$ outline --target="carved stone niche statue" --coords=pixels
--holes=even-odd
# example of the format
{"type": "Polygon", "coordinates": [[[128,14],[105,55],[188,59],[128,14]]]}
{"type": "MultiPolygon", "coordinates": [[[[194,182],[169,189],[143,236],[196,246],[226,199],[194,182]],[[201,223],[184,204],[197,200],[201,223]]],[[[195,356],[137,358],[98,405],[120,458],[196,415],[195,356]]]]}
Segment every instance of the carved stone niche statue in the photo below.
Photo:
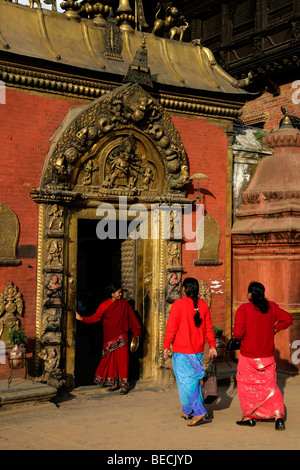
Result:
{"type": "Polygon", "coordinates": [[[43,334],[50,333],[56,333],[60,331],[61,325],[62,309],[60,308],[48,308],[50,309],[46,309],[43,313],[42,320],[42,332],[43,334]]]}
{"type": "Polygon", "coordinates": [[[44,305],[47,307],[60,307],[62,304],[62,278],[61,274],[52,273],[46,275],[45,280],[45,292],[44,305]]]}
{"type": "Polygon", "coordinates": [[[44,369],[42,374],[37,380],[42,382],[46,382],[47,384],[56,388],[61,389],[64,385],[64,381],[62,377],[62,372],[59,367],[60,363],[61,356],[60,351],[60,346],[56,346],[50,345],[52,346],[47,346],[41,351],[40,356],[42,360],[43,358],[44,364],[44,369]]]}
{"type": "Polygon", "coordinates": [[[20,321],[18,317],[23,315],[23,302],[22,297],[17,288],[11,281],[5,288],[4,292],[0,294],[0,336],[1,340],[7,343],[7,347],[11,346],[8,340],[8,333],[9,329],[16,326],[20,326],[20,321]]]}
{"type": "Polygon", "coordinates": [[[50,239],[47,244],[46,248],[47,252],[47,267],[50,268],[62,268],[62,247],[63,243],[61,240],[57,239],[50,239]]]}
{"type": "Polygon", "coordinates": [[[54,204],[49,206],[48,211],[48,233],[51,234],[56,233],[61,234],[63,231],[63,209],[58,206],[57,204],[54,204]]]}
{"type": "Polygon", "coordinates": [[[180,299],[181,293],[181,272],[168,272],[167,275],[166,297],[166,299],[167,303],[173,303],[175,300],[180,299]]]}
{"type": "Polygon", "coordinates": [[[194,260],[194,265],[201,266],[209,265],[213,266],[217,266],[223,263],[219,258],[220,231],[219,226],[215,218],[211,214],[206,214],[202,221],[199,222],[199,226],[196,227],[196,238],[200,236],[203,240],[203,244],[202,248],[198,252],[198,256],[196,260],[194,260]],[[201,226],[204,222],[204,233],[201,229],[201,226]]]}
{"type": "Polygon", "coordinates": [[[17,245],[19,237],[19,222],[17,216],[14,211],[4,204],[0,203],[0,266],[13,266],[20,265],[21,261],[17,257],[16,253],[17,245]]]}
{"type": "Polygon", "coordinates": [[[207,303],[209,308],[211,307],[211,303],[212,299],[211,291],[210,289],[204,280],[200,280],[202,281],[199,281],[199,298],[203,300],[207,303]]]}
{"type": "Polygon", "coordinates": [[[177,271],[182,269],[181,264],[181,248],[180,244],[175,242],[172,242],[168,244],[167,251],[167,269],[170,271],[177,271]]]}

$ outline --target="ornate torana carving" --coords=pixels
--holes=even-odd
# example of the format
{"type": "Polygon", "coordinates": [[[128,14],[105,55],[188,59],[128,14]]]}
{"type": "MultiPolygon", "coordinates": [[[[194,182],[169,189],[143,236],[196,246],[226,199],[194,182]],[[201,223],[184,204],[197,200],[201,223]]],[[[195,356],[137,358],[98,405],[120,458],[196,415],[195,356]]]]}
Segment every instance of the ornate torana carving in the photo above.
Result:
{"type": "Polygon", "coordinates": [[[19,317],[23,316],[23,303],[22,296],[18,289],[14,284],[15,283],[10,282],[5,288],[3,293],[0,293],[0,337],[2,341],[6,342],[8,341],[7,337],[9,329],[16,326],[20,326],[20,322],[19,317]]]}
{"type": "MultiPolygon", "coordinates": [[[[186,165],[186,155],[181,138],[170,117],[154,99],[137,84],[122,86],[116,91],[97,100],[85,108],[65,131],[54,151],[50,154],[48,166],[43,178],[41,191],[45,188],[54,190],[55,194],[65,191],[85,192],[117,189],[121,187],[128,191],[136,190],[140,193],[144,191],[154,190],[158,193],[183,193],[185,186],[189,180],[188,169],[186,165]],[[160,178],[162,187],[158,189],[158,171],[164,170],[165,176],[160,178]]],[[[49,249],[54,254],[60,249],[54,241],[49,249]]]]}

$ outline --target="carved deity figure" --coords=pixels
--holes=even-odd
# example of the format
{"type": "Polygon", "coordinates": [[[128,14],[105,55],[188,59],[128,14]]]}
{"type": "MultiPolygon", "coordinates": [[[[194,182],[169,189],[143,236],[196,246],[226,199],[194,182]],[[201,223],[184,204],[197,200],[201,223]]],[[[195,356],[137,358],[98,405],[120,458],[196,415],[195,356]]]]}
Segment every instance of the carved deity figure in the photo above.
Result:
{"type": "Polygon", "coordinates": [[[84,169],[85,175],[83,178],[82,184],[85,185],[91,185],[92,183],[93,178],[93,174],[98,168],[98,166],[93,162],[95,161],[90,160],[84,165],[84,169]]]}
{"type": "Polygon", "coordinates": [[[57,240],[50,240],[47,245],[47,250],[48,254],[47,257],[47,263],[49,267],[53,264],[61,266],[62,264],[62,242],[61,242],[57,240]]]}
{"type": "Polygon", "coordinates": [[[63,214],[63,210],[59,208],[57,204],[52,205],[49,212],[49,229],[56,229],[61,230],[63,225],[63,220],[62,218],[63,214]]]}
{"type": "Polygon", "coordinates": [[[151,183],[153,180],[153,173],[150,167],[146,167],[144,170],[143,175],[143,180],[142,185],[143,189],[149,189],[149,187],[151,183]]]}
{"type": "Polygon", "coordinates": [[[123,140],[119,146],[110,153],[108,166],[109,168],[109,176],[105,178],[104,186],[109,187],[127,186],[129,188],[133,188],[140,168],[140,163],[138,155],[136,153],[136,148],[133,136],[129,136],[123,140]]]}
{"type": "Polygon", "coordinates": [[[168,303],[172,303],[176,300],[180,298],[181,273],[179,272],[169,272],[167,278],[166,299],[168,303]]]}
{"type": "Polygon", "coordinates": [[[60,347],[58,346],[48,346],[41,351],[40,356],[44,361],[44,370],[41,376],[37,380],[48,383],[48,385],[52,386],[58,389],[60,389],[63,385],[62,373],[59,367],[60,361],[60,351],[59,353],[60,347]]]}
{"type": "Polygon", "coordinates": [[[203,300],[208,304],[209,308],[211,307],[211,303],[212,297],[211,292],[208,286],[204,280],[201,280],[199,283],[199,298],[203,300]]]}
{"type": "Polygon", "coordinates": [[[23,302],[22,297],[17,288],[11,281],[5,288],[4,292],[0,294],[0,339],[5,329],[5,333],[3,336],[3,340],[7,339],[7,335],[10,328],[12,328],[16,326],[20,326],[20,321],[18,317],[23,315],[23,302]]]}
{"type": "Polygon", "coordinates": [[[181,256],[180,249],[180,245],[175,242],[173,242],[168,245],[167,254],[168,252],[168,266],[173,267],[177,266],[176,267],[180,266],[180,254],[181,256]]]}
{"type": "Polygon", "coordinates": [[[43,316],[42,325],[43,323],[43,333],[50,332],[56,332],[60,330],[61,322],[61,309],[53,308],[51,308],[45,312],[43,316]]]}
{"type": "Polygon", "coordinates": [[[60,278],[56,275],[49,275],[46,277],[45,284],[45,291],[46,297],[45,304],[47,305],[51,305],[60,306],[61,304],[61,294],[62,282],[60,278]]]}

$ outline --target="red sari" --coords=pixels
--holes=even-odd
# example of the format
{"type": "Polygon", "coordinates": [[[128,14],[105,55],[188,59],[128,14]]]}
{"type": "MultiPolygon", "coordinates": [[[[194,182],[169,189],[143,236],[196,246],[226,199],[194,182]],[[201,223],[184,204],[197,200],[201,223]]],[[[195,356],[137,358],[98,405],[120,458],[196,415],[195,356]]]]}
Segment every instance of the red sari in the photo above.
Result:
{"type": "Polygon", "coordinates": [[[253,418],[259,420],[266,420],[276,418],[285,418],[285,412],[283,398],[280,390],[277,384],[276,365],[274,356],[261,358],[253,358],[245,357],[240,354],[237,372],[237,391],[241,406],[243,419],[248,418],[253,418]]]}
{"type": "Polygon", "coordinates": [[[103,319],[103,347],[101,360],[95,374],[95,382],[103,386],[107,384],[112,385],[118,385],[125,388],[129,387],[128,377],[129,361],[128,336],[129,331],[132,331],[133,336],[141,336],[141,327],[137,319],[133,310],[125,299],[115,300],[108,299],[101,303],[94,315],[87,317],[83,317],[83,322],[88,323],[94,323],[103,319]]]}

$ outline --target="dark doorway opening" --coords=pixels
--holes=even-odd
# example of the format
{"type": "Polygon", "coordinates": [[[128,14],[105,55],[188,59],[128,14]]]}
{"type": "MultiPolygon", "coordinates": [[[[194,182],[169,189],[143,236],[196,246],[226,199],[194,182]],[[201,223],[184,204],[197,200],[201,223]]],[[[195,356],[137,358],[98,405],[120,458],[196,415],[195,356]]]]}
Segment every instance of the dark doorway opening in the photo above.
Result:
{"type": "MultiPolygon", "coordinates": [[[[92,315],[98,307],[107,297],[105,289],[111,283],[118,285],[122,285],[122,247],[123,239],[110,239],[100,240],[96,234],[96,228],[99,220],[79,219],[78,224],[77,282],[77,310],[79,314],[86,316],[92,315]]],[[[75,387],[93,385],[95,372],[100,361],[103,343],[102,325],[102,321],[96,323],[90,324],[76,321],[75,373],[75,387]]],[[[139,378],[139,373],[140,365],[139,361],[140,353],[129,354],[129,381],[136,382],[139,378]]],[[[130,304],[135,310],[134,299],[130,299],[130,304]]],[[[140,319],[140,315],[136,312],[138,319],[140,319]]],[[[132,276],[136,276],[133,271],[132,276]]]]}

